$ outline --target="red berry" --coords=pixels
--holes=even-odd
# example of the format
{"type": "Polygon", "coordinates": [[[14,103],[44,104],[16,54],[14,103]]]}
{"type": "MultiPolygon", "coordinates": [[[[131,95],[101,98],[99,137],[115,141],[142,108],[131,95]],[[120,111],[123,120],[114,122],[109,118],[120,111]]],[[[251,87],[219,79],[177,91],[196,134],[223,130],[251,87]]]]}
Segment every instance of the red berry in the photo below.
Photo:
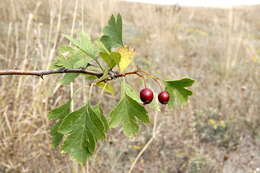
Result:
{"type": "Polygon", "coordinates": [[[167,104],[169,100],[170,97],[168,92],[167,91],[163,91],[159,93],[158,98],[159,102],[162,104],[167,104]]]}
{"type": "Polygon", "coordinates": [[[145,88],[141,90],[140,93],[140,98],[144,104],[149,104],[153,99],[153,91],[152,90],[148,88],[145,88]]]}

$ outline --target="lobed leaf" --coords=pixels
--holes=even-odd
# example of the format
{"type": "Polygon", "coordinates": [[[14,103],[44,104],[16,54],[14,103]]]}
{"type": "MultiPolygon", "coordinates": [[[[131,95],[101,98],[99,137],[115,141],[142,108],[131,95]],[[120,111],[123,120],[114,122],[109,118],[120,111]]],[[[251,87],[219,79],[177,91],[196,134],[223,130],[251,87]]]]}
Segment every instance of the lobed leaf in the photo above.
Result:
{"type": "Polygon", "coordinates": [[[66,85],[72,83],[70,82],[74,82],[74,80],[81,74],[77,73],[67,73],[67,75],[66,73],[61,81],[62,84],[66,85]]]}
{"type": "Polygon", "coordinates": [[[70,109],[71,101],[68,101],[68,102],[54,109],[49,112],[48,116],[50,119],[54,119],[55,120],[64,118],[68,113],[69,115],[70,109]]]}
{"type": "Polygon", "coordinates": [[[110,123],[110,127],[113,128],[117,127],[121,124],[123,127],[124,134],[127,136],[132,136],[136,133],[138,132],[139,128],[138,124],[138,120],[144,123],[148,123],[149,121],[148,113],[147,112],[143,106],[141,105],[136,101],[124,93],[125,94],[122,98],[118,105],[112,110],[110,114],[111,118],[110,123]]]}
{"type": "Polygon", "coordinates": [[[70,52],[65,55],[60,55],[53,63],[51,67],[54,68],[63,68],[61,67],[68,68],[86,68],[89,63],[91,60],[91,59],[77,50],[73,50],[75,51],[70,52]]]}
{"type": "Polygon", "coordinates": [[[63,138],[63,134],[62,134],[58,132],[59,126],[60,126],[62,121],[70,112],[71,101],[69,101],[63,105],[60,106],[54,109],[49,112],[48,116],[50,119],[57,120],[57,122],[52,126],[50,134],[52,137],[52,146],[55,148],[60,144],[63,138]]]}
{"type": "Polygon", "coordinates": [[[112,50],[110,49],[113,48],[122,47],[123,46],[122,35],[122,19],[120,14],[118,14],[116,18],[115,18],[113,14],[109,20],[108,24],[103,30],[104,35],[101,38],[101,42],[105,45],[108,50],[112,50]]]}
{"type": "Polygon", "coordinates": [[[66,54],[64,53],[69,53],[74,51],[74,48],[70,46],[66,45],[63,45],[58,48],[59,52],[59,53],[66,54]]]}
{"type": "MultiPolygon", "coordinates": [[[[80,51],[80,50],[67,46],[63,46],[61,49],[64,55],[60,55],[54,62],[52,65],[52,68],[73,68],[77,69],[82,68],[86,68],[91,64],[89,64],[92,59],[87,56],[80,51]]],[[[71,73],[69,74],[65,74],[62,80],[61,81],[62,84],[68,84],[74,81],[74,80],[80,75],[75,73],[71,73]]]]}
{"type": "Polygon", "coordinates": [[[98,104],[94,106],[92,106],[93,111],[97,114],[95,115],[98,115],[103,124],[105,132],[107,132],[109,128],[108,122],[107,121],[99,104],[98,104]]]}
{"type": "Polygon", "coordinates": [[[194,82],[195,81],[189,78],[183,78],[183,79],[171,81],[164,81],[166,88],[170,95],[169,105],[172,106],[176,103],[176,101],[181,104],[186,104],[188,99],[188,97],[192,95],[192,91],[185,88],[187,87],[191,87],[194,82]]]}
{"type": "Polygon", "coordinates": [[[52,145],[54,148],[58,147],[58,146],[61,142],[63,138],[63,134],[59,133],[58,130],[59,127],[61,123],[61,121],[59,121],[53,125],[51,129],[50,134],[52,137],[52,145]]]}
{"type": "Polygon", "coordinates": [[[107,50],[111,51],[112,47],[114,46],[113,43],[112,39],[108,36],[104,35],[103,35],[100,40],[106,48],[107,50]]]}
{"type": "MultiPolygon", "coordinates": [[[[100,51],[100,52],[109,53],[111,52],[107,49],[107,48],[105,44],[100,40],[96,40],[95,43],[97,47],[100,51]]],[[[102,37],[101,38],[102,40],[102,37]]]]}
{"type": "Polygon", "coordinates": [[[99,105],[91,106],[88,104],[66,116],[59,127],[58,132],[66,136],[66,140],[65,138],[64,143],[62,146],[62,151],[70,154],[72,158],[76,160],[82,164],[85,164],[87,159],[92,155],[95,150],[97,141],[105,138],[108,129],[108,125],[107,121],[102,112],[99,105]]]}
{"type": "Polygon", "coordinates": [[[66,40],[67,39],[76,47],[90,57],[94,59],[96,59],[98,55],[99,51],[99,49],[95,46],[97,45],[93,44],[91,40],[89,35],[87,33],[83,32],[80,35],[80,39],[78,40],[74,40],[72,37],[65,35],[66,40]]]}

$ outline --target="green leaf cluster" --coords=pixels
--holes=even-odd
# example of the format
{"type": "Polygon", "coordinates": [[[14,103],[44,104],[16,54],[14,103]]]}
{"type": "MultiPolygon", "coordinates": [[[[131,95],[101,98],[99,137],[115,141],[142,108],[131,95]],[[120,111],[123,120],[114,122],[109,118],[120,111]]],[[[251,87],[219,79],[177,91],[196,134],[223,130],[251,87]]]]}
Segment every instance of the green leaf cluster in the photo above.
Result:
{"type": "MultiPolygon", "coordinates": [[[[58,57],[53,63],[51,67],[54,68],[69,68],[82,69],[86,69],[90,64],[91,60],[95,59],[97,57],[98,51],[98,50],[94,45],[90,39],[90,37],[85,33],[81,33],[80,36],[79,40],[75,40],[69,36],[65,36],[65,38],[69,40],[72,44],[72,46],[62,46],[58,49],[60,54],[58,57]]],[[[62,84],[68,84],[74,81],[79,75],[78,73],[68,73],[70,74],[65,74],[62,80],[61,81],[62,84]]]]}
{"type": "MultiPolygon", "coordinates": [[[[122,19],[119,13],[117,17],[111,16],[107,25],[103,30],[103,34],[100,39],[92,40],[89,34],[84,32],[80,33],[77,39],[70,37],[72,36],[65,35],[65,37],[70,43],[70,45],[62,46],[59,49],[59,56],[52,62],[51,68],[67,68],[82,69],[89,70],[95,72],[103,72],[107,70],[112,69],[120,63],[121,59],[121,54],[115,50],[113,51],[110,49],[114,48],[118,48],[123,47],[122,32],[122,19]]],[[[65,75],[61,81],[62,84],[68,84],[74,81],[80,74],[76,73],[70,73],[65,75]]],[[[93,80],[97,78],[91,79],[93,80]]]]}
{"type": "MultiPolygon", "coordinates": [[[[100,105],[92,105],[88,103],[74,111],[71,111],[71,101],[68,102],[50,111],[48,117],[54,121],[52,128],[50,133],[52,137],[52,146],[56,148],[60,146],[62,152],[67,153],[74,159],[80,163],[85,164],[87,160],[95,151],[98,141],[106,139],[106,136],[110,128],[122,127],[123,131],[126,136],[134,136],[139,130],[142,125],[150,122],[148,113],[141,101],[138,93],[129,85],[123,80],[121,84],[121,97],[119,102],[110,112],[107,118],[104,114],[100,105]]],[[[90,71],[102,73],[103,75],[98,76],[74,73],[69,73],[65,74],[62,80],[62,84],[68,84],[74,81],[78,76],[82,75],[87,80],[94,81],[99,88],[114,95],[116,93],[111,83],[106,83],[103,81],[111,77],[111,72],[123,73],[133,61],[135,50],[123,44],[122,33],[122,19],[119,13],[116,17],[112,15],[107,25],[103,30],[103,34],[100,39],[93,40],[89,35],[83,32],[79,36],[79,38],[75,39],[69,36],[64,36],[71,44],[59,47],[59,55],[52,64],[51,68],[65,68],[82,69],[90,71]],[[110,71],[116,69],[120,71],[110,71]]],[[[188,89],[195,81],[188,78],[178,80],[172,80],[164,81],[165,88],[170,94],[169,106],[174,106],[176,103],[183,104],[187,103],[188,97],[192,95],[192,91],[188,89]]],[[[153,102],[147,106],[157,111],[161,111],[155,97],[153,102]]]]}

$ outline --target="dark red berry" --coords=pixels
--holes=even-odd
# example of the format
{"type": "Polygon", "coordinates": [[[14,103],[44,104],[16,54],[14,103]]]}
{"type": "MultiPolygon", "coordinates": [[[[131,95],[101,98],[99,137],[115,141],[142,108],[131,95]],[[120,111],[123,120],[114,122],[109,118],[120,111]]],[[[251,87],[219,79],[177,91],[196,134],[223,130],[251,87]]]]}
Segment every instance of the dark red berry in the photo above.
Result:
{"type": "Polygon", "coordinates": [[[170,97],[168,92],[167,91],[163,91],[159,93],[158,98],[159,102],[162,104],[167,104],[169,100],[170,97]]]}
{"type": "Polygon", "coordinates": [[[141,90],[140,93],[140,98],[144,104],[149,104],[153,99],[153,91],[152,90],[148,88],[145,88],[141,90]]]}

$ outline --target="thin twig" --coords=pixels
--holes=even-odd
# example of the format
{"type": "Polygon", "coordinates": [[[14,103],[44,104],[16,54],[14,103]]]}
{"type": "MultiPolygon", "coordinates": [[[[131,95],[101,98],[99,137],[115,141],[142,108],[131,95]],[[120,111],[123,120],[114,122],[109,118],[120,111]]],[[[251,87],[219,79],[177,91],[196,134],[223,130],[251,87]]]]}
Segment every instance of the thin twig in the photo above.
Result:
{"type": "Polygon", "coordinates": [[[101,77],[103,74],[104,73],[100,73],[88,71],[81,69],[73,69],[59,68],[61,69],[47,70],[33,71],[29,71],[13,70],[0,70],[0,76],[3,75],[31,75],[38,76],[42,78],[43,78],[44,75],[56,74],[61,73],[79,73],[93,75],[99,77],[101,77]]]}
{"type": "Polygon", "coordinates": [[[143,78],[143,76],[139,74],[139,70],[137,70],[135,71],[123,73],[118,73],[113,76],[114,77],[109,76],[106,78],[105,78],[102,80],[97,81],[96,83],[106,82],[119,78],[124,77],[128,75],[136,75],[143,78]]]}
{"type": "MultiPolygon", "coordinates": [[[[43,76],[52,74],[67,73],[78,73],[91,75],[96,76],[99,78],[103,76],[103,73],[102,73],[87,71],[83,69],[76,69],[58,68],[60,69],[47,70],[31,71],[13,70],[0,70],[0,76],[3,75],[32,75],[40,77],[43,79],[43,76]]],[[[116,74],[112,77],[113,76],[108,76],[108,77],[98,81],[92,83],[98,84],[96,83],[106,82],[119,78],[128,76],[129,75],[136,75],[139,77],[143,78],[145,77],[141,74],[139,73],[143,73],[147,75],[148,75],[157,82],[159,83],[160,82],[156,81],[160,79],[152,75],[151,74],[141,70],[137,70],[133,71],[124,73],[114,73],[116,74]]]]}

